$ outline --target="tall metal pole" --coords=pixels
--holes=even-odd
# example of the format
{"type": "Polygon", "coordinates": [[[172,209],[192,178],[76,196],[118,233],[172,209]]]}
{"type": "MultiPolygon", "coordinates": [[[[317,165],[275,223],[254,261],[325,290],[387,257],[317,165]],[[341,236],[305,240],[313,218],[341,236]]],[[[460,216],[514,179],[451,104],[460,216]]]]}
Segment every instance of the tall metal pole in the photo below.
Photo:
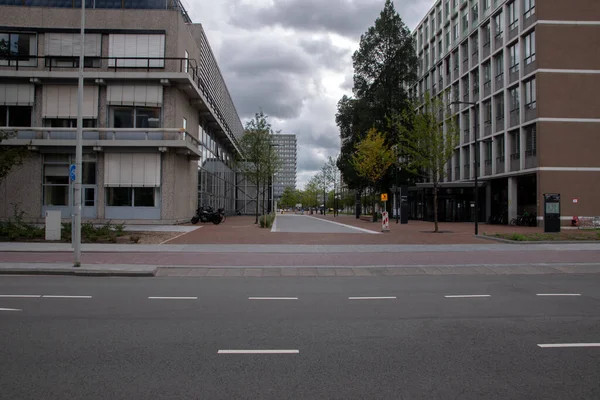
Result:
{"type": "Polygon", "coordinates": [[[85,0],[82,0],[81,15],[80,46],[79,65],[78,90],[77,117],[76,150],[74,193],[74,221],[72,229],[72,243],[74,250],[74,267],[81,267],[81,224],[82,202],[82,140],[83,110],[84,62],[84,51],[85,35],[84,31],[85,25],[85,0]]]}
{"type": "Polygon", "coordinates": [[[475,235],[478,235],[478,229],[479,209],[479,205],[478,174],[479,154],[477,132],[475,135],[475,181],[474,179],[475,185],[475,214],[475,235]]]}

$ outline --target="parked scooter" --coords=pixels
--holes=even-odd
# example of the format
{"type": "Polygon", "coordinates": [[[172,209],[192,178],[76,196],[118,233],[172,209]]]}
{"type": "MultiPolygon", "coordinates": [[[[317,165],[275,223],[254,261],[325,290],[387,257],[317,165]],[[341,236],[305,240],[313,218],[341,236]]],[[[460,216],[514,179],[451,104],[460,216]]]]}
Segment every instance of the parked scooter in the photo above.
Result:
{"type": "Polygon", "coordinates": [[[205,207],[201,206],[196,210],[196,214],[191,220],[191,224],[196,224],[199,222],[208,223],[206,222],[211,222],[216,225],[217,225],[225,220],[225,216],[224,209],[220,208],[215,212],[212,207],[205,207]]]}

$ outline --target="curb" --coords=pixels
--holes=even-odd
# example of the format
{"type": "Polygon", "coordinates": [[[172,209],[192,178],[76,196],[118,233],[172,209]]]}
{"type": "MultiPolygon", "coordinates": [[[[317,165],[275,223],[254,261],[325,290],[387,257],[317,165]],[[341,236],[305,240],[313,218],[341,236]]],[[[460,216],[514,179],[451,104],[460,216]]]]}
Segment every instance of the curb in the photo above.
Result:
{"type": "Polygon", "coordinates": [[[16,269],[4,268],[0,270],[0,275],[46,275],[69,276],[105,277],[156,277],[157,269],[150,271],[115,271],[93,270],[84,270],[78,271],[47,269],[22,269],[18,268],[16,269]]]}
{"type": "Polygon", "coordinates": [[[528,240],[522,241],[517,241],[496,237],[485,235],[478,235],[474,237],[490,240],[510,244],[524,245],[541,244],[591,244],[596,243],[597,245],[600,241],[579,240],[573,241],[526,241],[528,240]]]}

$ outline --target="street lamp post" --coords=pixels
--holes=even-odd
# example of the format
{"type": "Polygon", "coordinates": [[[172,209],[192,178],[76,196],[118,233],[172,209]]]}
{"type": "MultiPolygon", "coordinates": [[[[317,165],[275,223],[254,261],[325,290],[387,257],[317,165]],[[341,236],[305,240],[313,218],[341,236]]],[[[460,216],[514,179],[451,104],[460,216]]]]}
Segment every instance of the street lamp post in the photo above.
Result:
{"type": "MultiPolygon", "coordinates": [[[[477,132],[475,134],[474,147],[475,145],[475,166],[474,189],[475,213],[474,221],[474,225],[475,235],[478,235],[479,215],[479,189],[478,185],[479,167],[479,150],[478,146],[480,141],[479,140],[477,132]]],[[[449,104],[465,104],[471,106],[477,106],[477,102],[454,101],[449,104]]],[[[481,141],[481,142],[486,143],[492,142],[492,138],[488,138],[481,141]]]]}
{"type": "Polygon", "coordinates": [[[82,202],[82,133],[83,117],[82,119],[83,109],[84,62],[85,14],[85,0],[82,0],[81,15],[80,40],[79,70],[78,83],[77,114],[76,149],[74,191],[74,215],[72,227],[72,243],[74,251],[74,267],[81,267],[81,224],[82,202]]]}

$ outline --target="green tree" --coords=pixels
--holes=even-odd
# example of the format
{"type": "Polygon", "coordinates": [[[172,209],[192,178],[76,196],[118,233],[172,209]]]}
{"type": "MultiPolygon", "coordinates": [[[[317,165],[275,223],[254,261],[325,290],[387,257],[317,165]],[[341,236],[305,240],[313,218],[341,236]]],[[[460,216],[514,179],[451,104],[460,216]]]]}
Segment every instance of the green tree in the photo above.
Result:
{"type": "Polygon", "coordinates": [[[298,193],[293,187],[289,186],[285,187],[282,195],[280,201],[281,206],[284,208],[292,208],[296,206],[296,205],[299,201],[298,193]]]}
{"type": "Polygon", "coordinates": [[[10,173],[14,167],[21,166],[29,154],[29,152],[26,147],[22,146],[2,145],[2,141],[10,139],[15,132],[0,130],[0,186],[10,173]]]}
{"type": "Polygon", "coordinates": [[[318,199],[320,188],[318,178],[315,174],[309,181],[306,185],[304,190],[302,199],[303,207],[318,207],[319,204],[318,199]]]}
{"type": "MultiPolygon", "coordinates": [[[[340,171],[337,165],[337,160],[332,158],[333,157],[329,157],[322,169],[322,172],[329,185],[333,185],[333,194],[331,197],[334,200],[341,182],[341,178],[340,171]]],[[[333,206],[327,208],[334,208],[334,216],[337,215],[337,208],[334,201],[332,201],[333,206]]]]}
{"type": "Polygon", "coordinates": [[[438,218],[438,193],[439,185],[447,175],[447,165],[454,153],[456,147],[459,143],[459,128],[454,116],[448,113],[448,109],[443,100],[437,97],[433,98],[428,93],[421,108],[414,108],[404,112],[400,118],[396,117],[394,123],[402,134],[399,138],[401,153],[406,159],[406,164],[403,168],[430,181],[433,187],[434,201],[434,231],[439,233],[438,218]]]}
{"type": "MultiPolygon", "coordinates": [[[[388,170],[394,163],[394,155],[383,134],[372,128],[367,135],[356,147],[356,151],[352,158],[353,165],[359,175],[369,181],[372,190],[372,194],[375,194],[380,185],[381,180],[388,170]]],[[[375,209],[373,206],[373,218],[375,221],[375,209]]],[[[372,203],[375,204],[375,199],[372,197],[372,203]]]]}
{"type": "MultiPolygon", "coordinates": [[[[241,152],[244,159],[240,162],[238,167],[246,179],[252,184],[256,186],[256,201],[255,224],[258,224],[260,195],[260,187],[266,188],[267,184],[279,167],[279,161],[272,145],[271,136],[274,133],[267,117],[262,111],[255,114],[255,117],[246,123],[245,132],[239,143],[241,152]]],[[[263,190],[263,214],[264,212],[264,198],[265,190],[263,190]]]]}
{"type": "MultiPolygon", "coordinates": [[[[372,127],[383,133],[388,144],[395,143],[398,132],[387,124],[388,118],[403,111],[411,106],[407,90],[416,82],[418,60],[413,39],[410,32],[396,11],[391,0],[386,0],[384,7],[374,24],[361,36],[359,48],[353,55],[354,76],[353,97],[343,96],[338,103],[336,118],[336,123],[340,131],[341,143],[341,152],[337,164],[348,187],[362,191],[369,183],[355,170],[352,158],[357,145],[372,127]]],[[[393,175],[390,169],[381,178],[388,181],[393,175]]]]}

